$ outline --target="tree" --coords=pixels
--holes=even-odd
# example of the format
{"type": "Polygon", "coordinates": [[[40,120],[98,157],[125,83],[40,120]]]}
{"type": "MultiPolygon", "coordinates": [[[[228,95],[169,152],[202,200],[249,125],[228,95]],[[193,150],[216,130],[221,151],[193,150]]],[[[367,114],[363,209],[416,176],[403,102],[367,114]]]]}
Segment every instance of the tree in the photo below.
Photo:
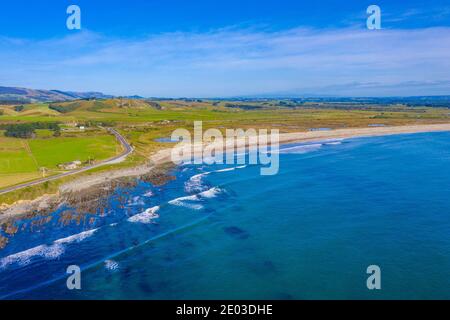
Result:
{"type": "Polygon", "coordinates": [[[35,136],[35,129],[49,129],[54,131],[54,136],[60,136],[60,128],[58,123],[52,122],[47,123],[45,122],[37,122],[34,123],[11,124],[0,126],[0,128],[5,129],[5,136],[9,137],[22,138],[31,138],[35,136]]]}
{"type": "Polygon", "coordinates": [[[24,110],[24,106],[22,105],[17,105],[19,106],[15,106],[14,109],[16,112],[20,112],[24,110]]]}

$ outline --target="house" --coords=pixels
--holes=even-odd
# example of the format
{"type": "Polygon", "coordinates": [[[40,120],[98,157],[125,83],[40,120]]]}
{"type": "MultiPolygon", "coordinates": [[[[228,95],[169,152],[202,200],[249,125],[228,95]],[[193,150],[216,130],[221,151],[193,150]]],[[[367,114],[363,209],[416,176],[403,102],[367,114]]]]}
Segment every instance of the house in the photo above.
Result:
{"type": "Polygon", "coordinates": [[[61,164],[58,165],[58,168],[65,170],[73,170],[78,168],[82,163],[82,162],[78,160],[70,162],[61,164]]]}

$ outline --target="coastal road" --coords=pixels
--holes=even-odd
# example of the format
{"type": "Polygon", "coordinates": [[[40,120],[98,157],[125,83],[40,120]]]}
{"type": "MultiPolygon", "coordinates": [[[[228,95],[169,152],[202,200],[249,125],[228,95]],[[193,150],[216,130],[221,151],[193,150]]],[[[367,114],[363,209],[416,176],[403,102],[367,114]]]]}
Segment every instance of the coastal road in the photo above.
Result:
{"type": "Polygon", "coordinates": [[[10,187],[2,189],[0,189],[0,195],[4,194],[24,188],[44,183],[44,182],[51,181],[64,177],[77,174],[83,172],[106,165],[113,164],[123,161],[127,156],[133,152],[133,148],[121,134],[112,128],[106,128],[106,130],[113,134],[116,138],[121,144],[125,150],[121,154],[109,159],[102,161],[98,163],[63,173],[45,178],[40,179],[10,187]]]}

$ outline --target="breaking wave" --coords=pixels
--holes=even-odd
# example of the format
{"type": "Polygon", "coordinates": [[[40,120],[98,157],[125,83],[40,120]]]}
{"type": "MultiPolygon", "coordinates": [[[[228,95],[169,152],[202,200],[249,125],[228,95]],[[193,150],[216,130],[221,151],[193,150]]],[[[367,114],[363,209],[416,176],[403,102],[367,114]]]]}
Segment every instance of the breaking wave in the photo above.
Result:
{"type": "Polygon", "coordinates": [[[129,218],[128,219],[129,222],[138,223],[142,223],[146,224],[150,223],[155,219],[159,217],[160,216],[156,213],[160,208],[159,206],[155,206],[144,211],[143,213],[137,214],[129,218]]]}
{"type": "Polygon", "coordinates": [[[93,229],[91,230],[85,231],[71,236],[54,241],[55,244],[66,244],[76,242],[80,242],[89,237],[93,235],[98,229],[93,229]]]}
{"type": "Polygon", "coordinates": [[[56,259],[64,253],[65,249],[65,244],[75,243],[80,242],[87,238],[93,235],[98,229],[95,229],[87,231],[54,241],[52,245],[40,245],[30,249],[17,253],[5,257],[0,260],[0,270],[12,264],[18,264],[22,266],[26,265],[30,263],[33,257],[41,257],[45,259],[56,259]]]}
{"type": "Polygon", "coordinates": [[[218,173],[220,172],[224,172],[233,171],[237,168],[236,167],[232,167],[230,168],[226,168],[214,171],[214,172],[218,172],[218,173]]]}
{"type": "Polygon", "coordinates": [[[217,173],[233,171],[237,169],[242,169],[247,167],[247,165],[240,165],[242,166],[238,166],[229,168],[220,169],[218,170],[201,173],[193,176],[186,182],[185,183],[185,192],[191,194],[197,194],[208,190],[209,186],[203,183],[203,178],[208,175],[213,173],[217,173]]]}
{"type": "Polygon", "coordinates": [[[199,202],[203,199],[208,199],[216,197],[216,196],[222,192],[222,188],[214,187],[207,190],[194,195],[181,197],[171,200],[168,203],[172,205],[185,207],[197,210],[203,209],[203,205],[198,203],[199,202]]]}
{"type": "Polygon", "coordinates": [[[207,172],[199,174],[193,176],[186,182],[185,183],[185,188],[184,188],[186,193],[197,193],[205,191],[208,187],[207,186],[203,184],[203,177],[209,174],[211,172],[207,172]]]}
{"type": "Polygon", "coordinates": [[[214,198],[222,192],[222,189],[221,189],[217,187],[214,187],[210,189],[200,193],[196,196],[199,197],[200,199],[203,198],[214,198]]]}

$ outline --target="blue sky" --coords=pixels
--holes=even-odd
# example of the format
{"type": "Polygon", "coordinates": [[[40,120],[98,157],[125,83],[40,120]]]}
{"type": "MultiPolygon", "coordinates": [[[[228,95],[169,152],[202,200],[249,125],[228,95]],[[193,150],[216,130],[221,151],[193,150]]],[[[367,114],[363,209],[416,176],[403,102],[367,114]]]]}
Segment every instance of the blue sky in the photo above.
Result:
{"type": "Polygon", "coordinates": [[[363,1],[317,1],[189,0],[106,1],[102,0],[41,0],[25,1],[3,1],[0,8],[0,85],[50,89],[85,91],[100,91],[112,94],[175,97],[225,97],[241,95],[300,95],[305,94],[359,96],[428,95],[450,94],[450,1],[363,1]],[[72,4],[80,5],[82,15],[82,31],[75,31],[66,29],[66,8],[72,4]],[[365,9],[372,4],[380,5],[382,12],[382,30],[367,30],[365,9]]]}

